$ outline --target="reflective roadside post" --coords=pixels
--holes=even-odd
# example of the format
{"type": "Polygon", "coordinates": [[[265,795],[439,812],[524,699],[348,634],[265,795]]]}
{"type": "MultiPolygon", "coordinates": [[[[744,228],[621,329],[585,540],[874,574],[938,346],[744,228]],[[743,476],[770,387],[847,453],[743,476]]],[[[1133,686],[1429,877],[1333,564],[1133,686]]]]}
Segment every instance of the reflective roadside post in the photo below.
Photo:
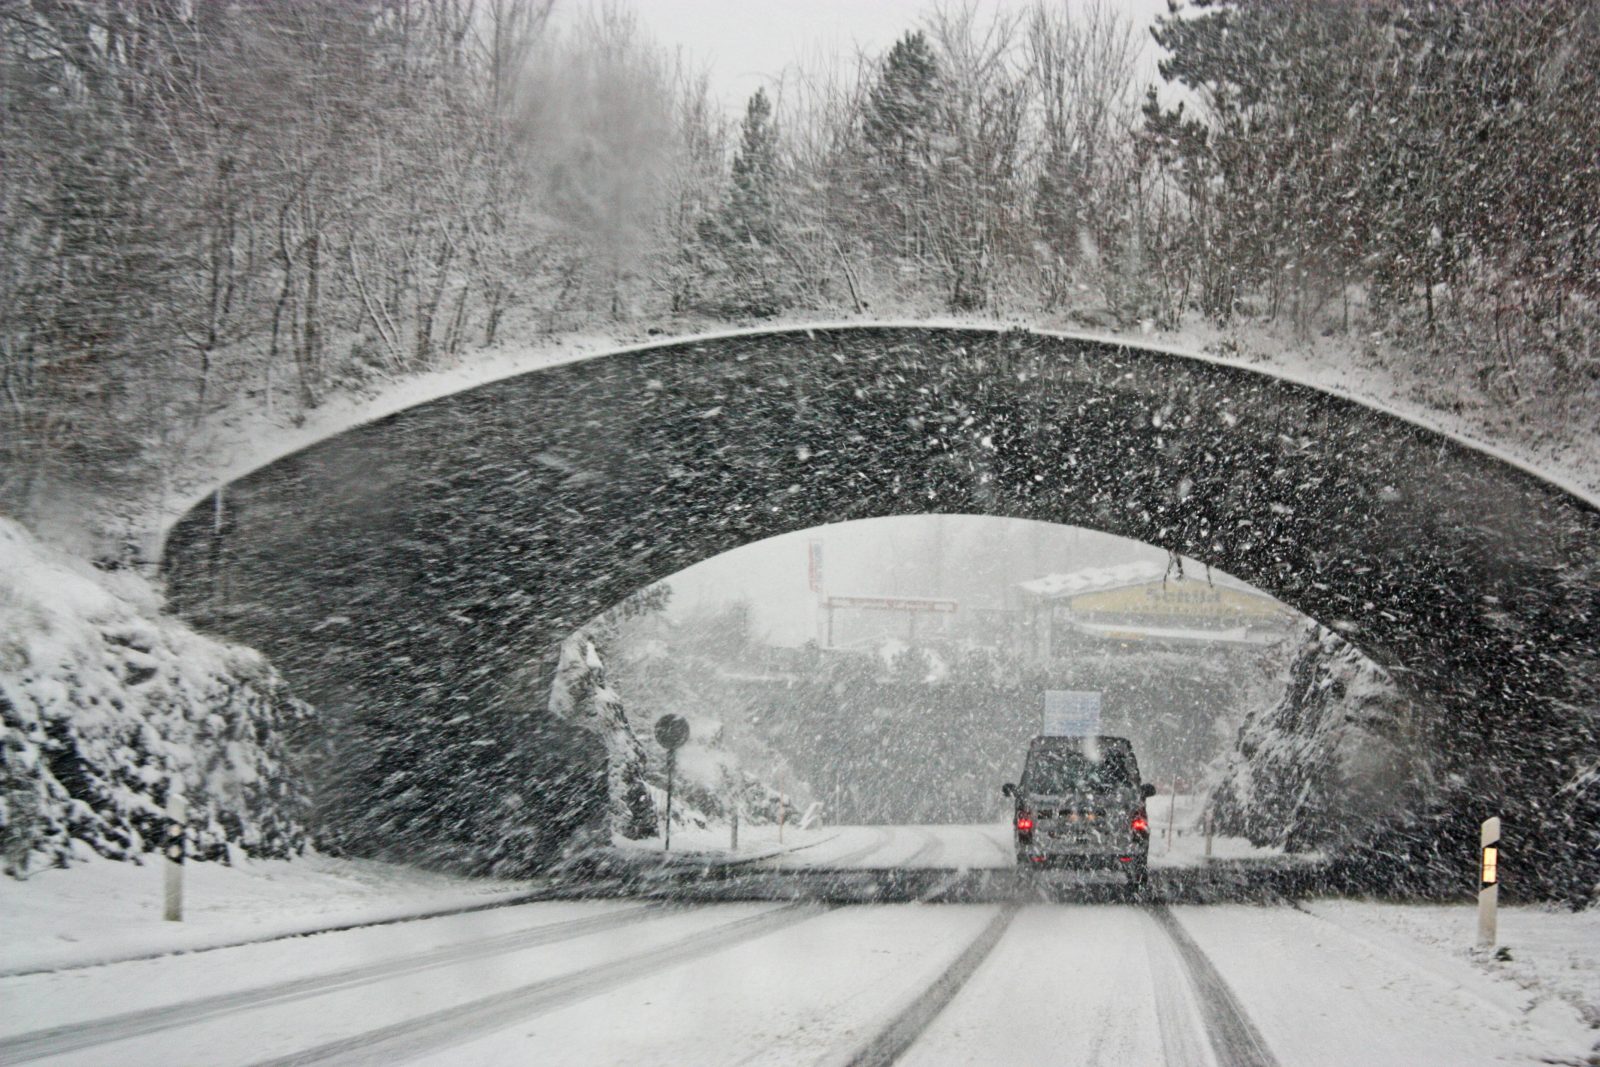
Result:
{"type": "Polygon", "coordinates": [[[664,851],[670,850],[671,816],[676,750],[686,742],[689,736],[689,724],[681,717],[670,714],[658,718],[655,725],[655,737],[667,753],[666,824],[664,834],[664,851]]]}
{"type": "Polygon", "coordinates": [[[1493,948],[1497,938],[1498,864],[1501,827],[1500,817],[1492,817],[1482,823],[1480,837],[1480,886],[1478,896],[1478,947],[1485,950],[1493,948]]]}
{"type": "Polygon", "coordinates": [[[170,786],[167,806],[168,826],[164,852],[166,858],[164,876],[164,920],[169,921],[182,921],[183,889],[182,880],[185,849],[187,804],[175,778],[170,786]]]}

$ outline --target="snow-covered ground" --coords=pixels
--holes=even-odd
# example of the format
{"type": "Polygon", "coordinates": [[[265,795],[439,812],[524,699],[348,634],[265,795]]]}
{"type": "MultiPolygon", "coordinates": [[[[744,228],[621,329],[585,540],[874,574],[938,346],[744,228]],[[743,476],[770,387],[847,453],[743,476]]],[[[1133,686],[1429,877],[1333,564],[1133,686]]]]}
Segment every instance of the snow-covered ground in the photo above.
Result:
{"type": "Polygon", "coordinates": [[[83,965],[147,955],[188,951],[281,937],[333,927],[382,922],[421,914],[486,905],[527,895],[527,883],[489,879],[464,879],[376,861],[338,859],[312,854],[293,861],[245,860],[232,867],[216,863],[191,863],[184,868],[184,921],[163,921],[164,862],[152,856],[143,865],[90,858],[65,869],[39,870],[24,881],[0,877],[0,913],[6,934],[0,941],[0,974],[83,965]]]}
{"type": "Polygon", "coordinates": [[[1314,903],[1306,910],[1228,905],[1174,909],[1184,927],[1250,1013],[1264,1039],[1286,1064],[1396,1064],[1583,1063],[1600,1050],[1591,1022],[1595,1008],[1591,978],[1586,1009],[1574,1007],[1567,995],[1583,998],[1581,971],[1593,966],[1600,915],[1504,908],[1504,943],[1546,974],[1564,976],[1556,987],[1528,987],[1467,954],[1474,932],[1474,909],[1469,905],[1433,909],[1342,903],[1314,903]],[[1520,931],[1540,931],[1526,943],[1516,940],[1520,931]]]}
{"type": "Polygon", "coordinates": [[[1477,913],[1474,906],[1421,904],[1397,905],[1367,901],[1330,899],[1306,902],[1302,909],[1363,940],[1381,945],[1404,945],[1414,960],[1424,961],[1438,973],[1447,973],[1456,965],[1467,962],[1526,993],[1523,1004],[1528,1012],[1545,1011],[1550,1001],[1562,1001],[1600,1032],[1600,908],[1576,913],[1558,906],[1518,906],[1499,909],[1498,946],[1493,954],[1476,949],[1477,913]]]}
{"type": "Polygon", "coordinates": [[[791,824],[780,835],[776,825],[741,826],[739,848],[732,848],[729,828],[722,826],[705,829],[674,829],[671,855],[662,856],[662,839],[625,843],[628,851],[696,864],[739,864],[759,862],[770,868],[789,870],[809,868],[842,869],[932,868],[971,869],[1007,867],[1015,863],[1009,848],[1009,831],[1006,825],[889,827],[871,826],[817,826],[803,831],[791,824]]]}
{"type": "MultiPolygon", "coordinates": [[[[78,1064],[428,1063],[433,1064],[826,1064],[851,1062],[866,1049],[891,1050],[909,1064],[1360,1064],[1374,1067],[1590,1061],[1600,1017],[1600,914],[1506,907],[1500,922],[1509,962],[1474,953],[1471,905],[1417,907],[1317,899],[1298,906],[1136,906],[1032,901],[980,904],[717,904],[693,907],[634,900],[536,902],[73,970],[0,976],[0,1062],[78,1064]]],[[[212,870],[193,881],[192,921],[216,940],[306,918],[330,922],[488,900],[518,891],[513,883],[469,883],[394,867],[320,859],[212,870]]],[[[13,965],[46,930],[76,938],[71,947],[128,942],[123,925],[181,946],[189,932],[156,918],[158,871],[107,863],[51,873],[7,887],[5,963],[13,965]],[[126,869],[148,876],[137,886],[119,878],[126,869]]],[[[952,860],[987,847],[1005,827],[901,827],[816,830],[815,849],[915,854],[931,844],[952,860]]]]}
{"type": "MultiPolygon", "coordinates": [[[[162,920],[163,863],[152,855],[143,866],[92,858],[68,868],[38,871],[26,880],[0,879],[0,911],[8,934],[0,943],[0,974],[73,966],[283,937],[331,927],[374,923],[516,899],[531,891],[528,882],[460,878],[392,864],[311,855],[297,861],[242,861],[234,866],[198,862],[185,866],[185,916],[180,924],[162,920]]],[[[627,843],[630,853],[689,864],[758,864],[761,869],[1005,869],[1014,865],[1009,826],[1003,823],[972,826],[819,826],[804,830],[787,824],[780,840],[776,825],[742,825],[738,849],[732,849],[727,827],[674,829],[671,854],[662,855],[662,839],[627,843]]],[[[1196,866],[1205,863],[1202,835],[1177,833],[1170,851],[1165,844],[1162,796],[1150,801],[1155,826],[1150,859],[1158,867],[1196,866]]],[[[1277,854],[1230,839],[1216,839],[1214,859],[1269,858],[1277,854]]]]}
{"type": "MultiPolygon", "coordinates": [[[[865,826],[817,826],[803,831],[789,824],[780,840],[776,825],[741,826],[738,849],[732,848],[729,827],[674,828],[670,855],[662,856],[663,839],[617,842],[626,852],[695,864],[746,863],[757,860],[779,869],[821,868],[900,869],[944,868],[958,870],[1010,868],[1015,864],[1010,825],[1003,822],[977,825],[933,825],[909,827],[865,826]]],[[[1292,861],[1303,857],[1285,857],[1281,850],[1257,847],[1240,838],[1213,836],[1208,856],[1205,833],[1194,824],[1204,798],[1187,794],[1179,796],[1175,811],[1169,795],[1159,794],[1146,802],[1151,824],[1150,863],[1157,868],[1201,867],[1209,862],[1292,861]]]]}

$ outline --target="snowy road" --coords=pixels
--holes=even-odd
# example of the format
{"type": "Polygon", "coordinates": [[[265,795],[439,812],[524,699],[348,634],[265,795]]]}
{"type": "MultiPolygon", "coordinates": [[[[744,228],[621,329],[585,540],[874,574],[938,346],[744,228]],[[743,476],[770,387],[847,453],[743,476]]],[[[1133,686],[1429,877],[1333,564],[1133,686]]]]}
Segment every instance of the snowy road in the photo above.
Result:
{"type": "MultiPolygon", "coordinates": [[[[8,1064],[518,1064],[1035,1064],[1403,1065],[1573,1061],[1588,1042],[1571,1012],[1523,994],[1463,961],[1364,926],[1360,911],[1269,906],[1100,903],[1048,878],[1010,881],[1010,896],[985,903],[842,904],[820,900],[699,904],[637,900],[547,901],[202,952],[0,979],[0,1062],[8,1064]]],[[[1002,865],[1008,846],[1001,827],[879,827],[820,833],[796,851],[748,864],[749,877],[782,877],[799,866],[936,865],[928,874],[1002,865]]]]}
{"type": "Polygon", "coordinates": [[[1009,828],[1002,824],[990,826],[849,826],[818,832],[816,841],[792,850],[759,862],[763,868],[786,870],[813,868],[848,869],[977,869],[1008,868],[1014,865],[1009,828]]]}

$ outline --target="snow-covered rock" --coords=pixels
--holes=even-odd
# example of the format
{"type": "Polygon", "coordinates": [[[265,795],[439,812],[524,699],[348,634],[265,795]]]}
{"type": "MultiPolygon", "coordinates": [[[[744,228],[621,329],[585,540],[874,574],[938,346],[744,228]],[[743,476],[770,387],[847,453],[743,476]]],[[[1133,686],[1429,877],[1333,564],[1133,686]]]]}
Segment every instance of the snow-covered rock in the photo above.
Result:
{"type": "Polygon", "coordinates": [[[1282,847],[1292,851],[1335,849],[1363,838],[1374,826],[1415,808],[1430,776],[1415,735],[1417,717],[1412,703],[1390,676],[1338,635],[1312,622],[1304,630],[1278,702],[1247,717],[1239,733],[1236,751],[1212,794],[1211,807],[1218,833],[1247,837],[1256,845],[1282,847]]]}
{"type": "Polygon", "coordinates": [[[19,877],[43,865],[63,865],[91,853],[130,861],[162,843],[169,792],[175,784],[188,801],[187,833],[193,858],[226,860],[237,851],[253,857],[287,857],[305,848],[306,797],[285,752],[296,729],[310,726],[311,708],[292,697],[284,680],[257,652],[202,636],[161,611],[160,597],[148,583],[128,572],[105,572],[39,543],[20,526],[0,518],[0,717],[3,721],[3,762],[0,766],[0,846],[6,873],[19,877]]]}
{"type": "Polygon", "coordinates": [[[580,629],[562,643],[558,666],[552,683],[549,710],[558,718],[581,725],[597,734],[605,744],[607,755],[607,816],[611,832],[631,841],[656,835],[655,807],[645,786],[645,756],[643,747],[631,728],[621,696],[606,683],[605,665],[590,634],[580,629]]]}

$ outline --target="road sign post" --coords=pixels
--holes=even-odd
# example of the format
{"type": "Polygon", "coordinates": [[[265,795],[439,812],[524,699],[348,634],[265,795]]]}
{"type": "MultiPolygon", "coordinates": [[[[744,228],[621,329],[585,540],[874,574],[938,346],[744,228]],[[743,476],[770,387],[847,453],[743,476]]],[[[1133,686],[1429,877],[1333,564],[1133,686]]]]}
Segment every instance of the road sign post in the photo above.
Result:
{"type": "Polygon", "coordinates": [[[164,851],[166,860],[164,874],[164,920],[169,921],[182,921],[183,893],[183,868],[186,850],[185,846],[187,811],[186,797],[177,792],[175,783],[170,789],[167,806],[168,826],[164,851]]]}
{"type": "Polygon", "coordinates": [[[1480,871],[1478,901],[1478,947],[1485,950],[1493,948],[1497,939],[1497,905],[1498,899],[1501,822],[1499,817],[1492,817],[1482,823],[1480,835],[1480,871]]]}
{"type": "Polygon", "coordinates": [[[667,768],[666,809],[664,835],[664,851],[670,851],[672,800],[675,771],[675,749],[667,749],[667,768]]]}
{"type": "Polygon", "coordinates": [[[654,731],[657,740],[667,752],[667,777],[664,840],[664,851],[670,850],[672,799],[675,771],[675,753],[689,738],[688,722],[679,716],[668,714],[660,717],[656,722],[654,731]]]}

